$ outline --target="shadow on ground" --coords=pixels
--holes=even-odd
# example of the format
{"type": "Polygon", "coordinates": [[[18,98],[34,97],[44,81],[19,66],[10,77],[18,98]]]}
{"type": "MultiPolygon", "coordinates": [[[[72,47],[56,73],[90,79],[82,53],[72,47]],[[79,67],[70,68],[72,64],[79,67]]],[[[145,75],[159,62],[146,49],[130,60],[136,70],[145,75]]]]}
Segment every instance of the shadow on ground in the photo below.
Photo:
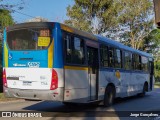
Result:
{"type": "Polygon", "coordinates": [[[44,116],[55,117],[125,117],[130,115],[131,113],[131,111],[127,111],[127,110],[121,108],[121,106],[122,106],[128,103],[141,100],[143,99],[147,99],[150,95],[146,95],[145,97],[140,97],[136,96],[124,98],[117,98],[114,105],[110,107],[104,107],[103,105],[87,104],[75,104],[68,106],[64,105],[60,102],[46,101],[42,101],[30,106],[23,108],[25,110],[40,112],[42,112],[43,117],[44,116]]]}

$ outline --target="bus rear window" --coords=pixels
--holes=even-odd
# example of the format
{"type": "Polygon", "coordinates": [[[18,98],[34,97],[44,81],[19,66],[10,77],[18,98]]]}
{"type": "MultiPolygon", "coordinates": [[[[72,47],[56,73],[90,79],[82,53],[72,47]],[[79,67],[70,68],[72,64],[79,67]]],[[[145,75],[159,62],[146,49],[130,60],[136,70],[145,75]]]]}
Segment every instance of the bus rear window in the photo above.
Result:
{"type": "Polygon", "coordinates": [[[8,45],[11,50],[39,50],[46,49],[49,45],[51,41],[51,31],[49,29],[45,28],[29,28],[27,29],[23,29],[11,31],[10,30],[7,34],[7,41],[8,45]]]}

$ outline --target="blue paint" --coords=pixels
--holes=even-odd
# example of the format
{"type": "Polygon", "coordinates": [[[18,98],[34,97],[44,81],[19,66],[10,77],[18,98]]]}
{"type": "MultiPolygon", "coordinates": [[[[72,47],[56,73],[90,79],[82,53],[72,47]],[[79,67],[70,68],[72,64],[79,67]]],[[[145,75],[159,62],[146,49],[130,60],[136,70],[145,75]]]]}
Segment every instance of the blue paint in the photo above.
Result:
{"type": "Polygon", "coordinates": [[[53,62],[54,60],[53,67],[56,68],[63,68],[63,53],[62,49],[63,51],[62,42],[63,44],[62,39],[62,35],[61,28],[59,23],[55,23],[54,26],[53,34],[54,38],[54,58],[53,62]]]}
{"type": "Polygon", "coordinates": [[[46,68],[48,65],[46,61],[37,60],[33,60],[31,61],[27,60],[19,61],[21,60],[17,60],[15,61],[10,61],[9,63],[9,67],[18,68],[22,68],[31,67],[42,68],[46,68]],[[33,66],[30,66],[31,65],[33,66]]]}
{"type": "Polygon", "coordinates": [[[4,61],[4,45],[6,42],[6,37],[7,39],[6,34],[6,27],[3,32],[3,36],[2,45],[2,62],[3,68],[5,66],[4,61]]]}
{"type": "Polygon", "coordinates": [[[8,64],[9,67],[31,67],[27,64],[30,62],[36,64],[34,63],[38,63],[40,68],[47,68],[48,66],[48,54],[47,50],[42,50],[26,51],[10,51],[9,49],[9,55],[13,56],[12,57],[12,59],[9,59],[8,64]],[[21,64],[24,66],[17,65],[15,64],[21,64]]]}

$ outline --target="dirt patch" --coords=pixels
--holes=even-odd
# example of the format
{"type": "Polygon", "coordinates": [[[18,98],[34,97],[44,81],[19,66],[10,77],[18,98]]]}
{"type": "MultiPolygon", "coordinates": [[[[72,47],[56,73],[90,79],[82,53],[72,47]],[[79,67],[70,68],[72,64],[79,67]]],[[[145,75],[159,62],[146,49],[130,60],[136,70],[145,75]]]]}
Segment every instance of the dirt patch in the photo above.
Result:
{"type": "Polygon", "coordinates": [[[20,99],[14,98],[6,98],[3,93],[0,93],[0,102],[3,101],[9,101],[18,100],[20,99]]]}

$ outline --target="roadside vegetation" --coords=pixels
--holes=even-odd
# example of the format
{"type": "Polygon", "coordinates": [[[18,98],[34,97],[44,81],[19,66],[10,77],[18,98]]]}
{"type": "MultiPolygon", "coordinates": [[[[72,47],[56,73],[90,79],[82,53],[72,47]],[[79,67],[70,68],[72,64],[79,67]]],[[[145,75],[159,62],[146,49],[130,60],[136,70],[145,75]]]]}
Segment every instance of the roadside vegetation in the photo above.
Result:
{"type": "Polygon", "coordinates": [[[155,68],[154,70],[155,76],[155,86],[160,87],[160,59],[159,61],[160,57],[157,61],[155,61],[154,69],[155,68]]]}
{"type": "Polygon", "coordinates": [[[18,100],[20,99],[12,98],[6,98],[3,93],[0,93],[0,102],[5,101],[7,101],[18,100]]]}
{"type": "Polygon", "coordinates": [[[157,81],[154,85],[154,88],[160,88],[160,82],[158,83],[157,81]]]}

